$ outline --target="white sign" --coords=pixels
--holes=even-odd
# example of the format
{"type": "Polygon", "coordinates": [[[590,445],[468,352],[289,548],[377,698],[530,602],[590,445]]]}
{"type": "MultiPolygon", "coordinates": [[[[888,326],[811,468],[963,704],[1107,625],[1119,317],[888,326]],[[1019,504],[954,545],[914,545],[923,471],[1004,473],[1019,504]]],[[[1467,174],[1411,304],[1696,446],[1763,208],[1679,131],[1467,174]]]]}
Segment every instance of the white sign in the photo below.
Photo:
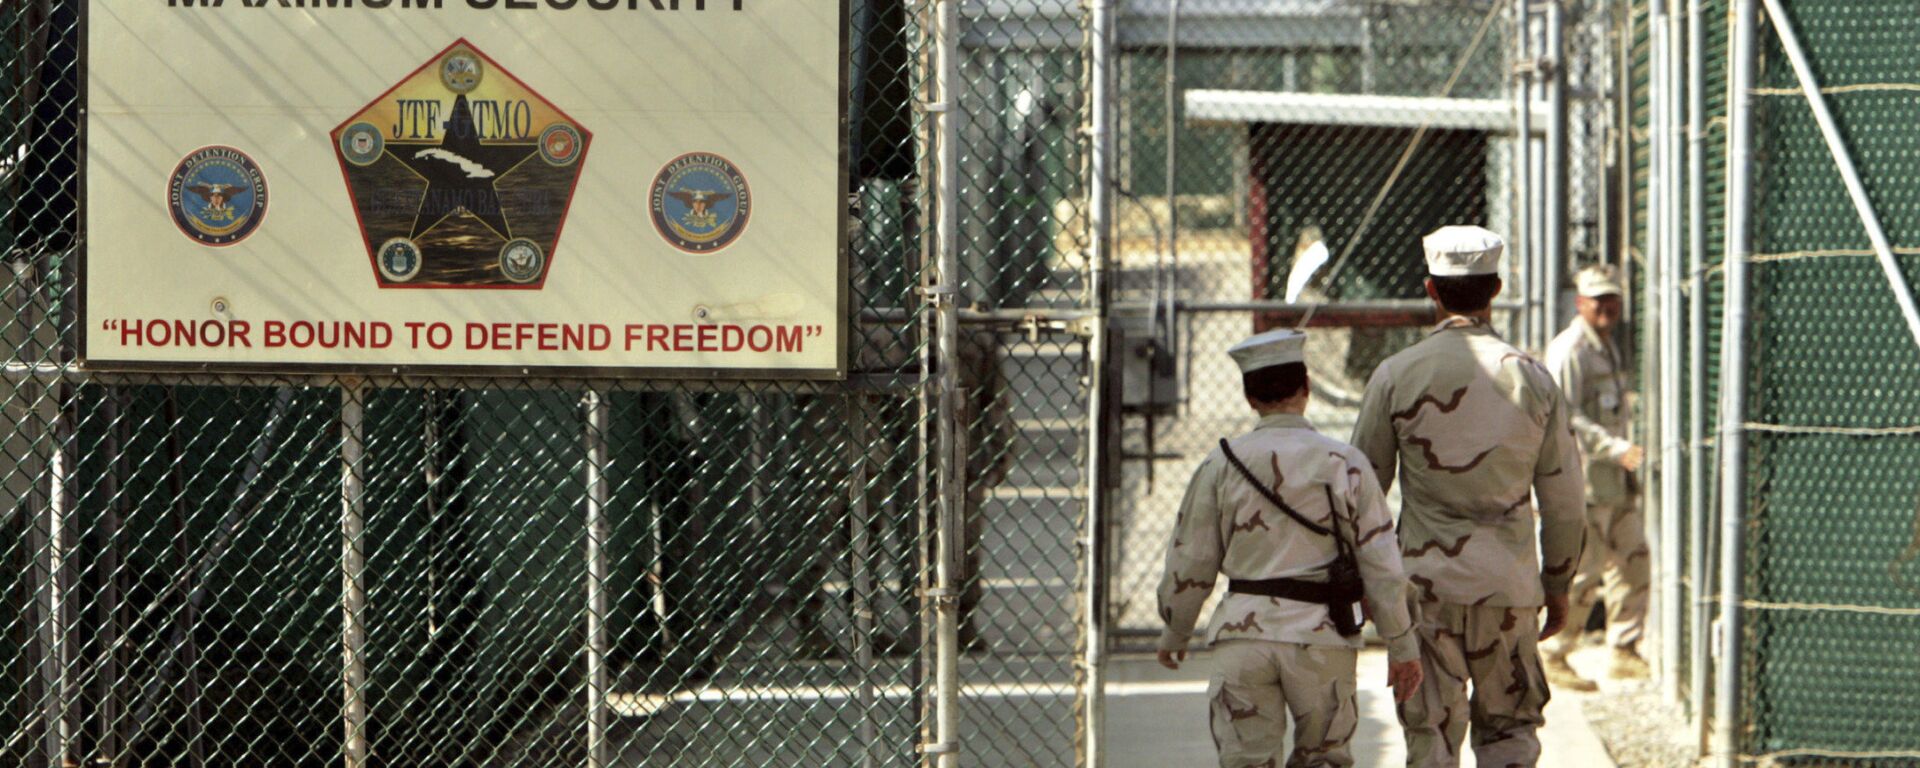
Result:
{"type": "Polygon", "coordinates": [[[82,312],[85,364],[102,369],[165,369],[516,372],[831,377],[845,373],[844,5],[786,0],[94,0],[86,7],[85,241],[82,312]]]}

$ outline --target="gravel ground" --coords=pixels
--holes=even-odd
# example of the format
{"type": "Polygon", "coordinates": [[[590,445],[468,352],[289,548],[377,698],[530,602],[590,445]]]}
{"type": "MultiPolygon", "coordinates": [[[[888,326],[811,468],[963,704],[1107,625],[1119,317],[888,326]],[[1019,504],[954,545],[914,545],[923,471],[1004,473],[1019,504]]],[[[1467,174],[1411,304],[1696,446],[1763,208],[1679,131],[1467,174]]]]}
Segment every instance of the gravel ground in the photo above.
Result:
{"type": "Polygon", "coordinates": [[[1603,677],[1609,657],[1606,649],[1592,648],[1576,652],[1570,661],[1585,675],[1600,682],[1603,691],[1583,697],[1582,708],[1589,722],[1619,768],[1688,768],[1694,765],[1695,736],[1690,720],[1681,706],[1662,700],[1654,686],[1646,682],[1616,682],[1603,677]]]}

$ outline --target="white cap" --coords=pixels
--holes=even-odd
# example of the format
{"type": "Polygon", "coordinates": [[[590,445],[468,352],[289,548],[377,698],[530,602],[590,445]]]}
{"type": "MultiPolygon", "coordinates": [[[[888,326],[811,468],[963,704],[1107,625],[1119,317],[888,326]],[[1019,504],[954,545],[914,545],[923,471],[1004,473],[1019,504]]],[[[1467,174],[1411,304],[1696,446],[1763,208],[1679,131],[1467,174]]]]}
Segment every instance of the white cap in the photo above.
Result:
{"type": "Polygon", "coordinates": [[[1504,248],[1504,240],[1498,235],[1479,226],[1445,226],[1426,236],[1423,241],[1428,274],[1440,277],[1497,274],[1500,258],[1504,248]]]}
{"type": "Polygon", "coordinates": [[[1305,362],[1304,348],[1306,333],[1290,329],[1276,329],[1251,336],[1228,349],[1228,355],[1234,359],[1243,373],[1284,364],[1305,362]]]}
{"type": "Polygon", "coordinates": [[[1579,296],[1590,298],[1623,293],[1615,268],[1608,264],[1595,264],[1582,269],[1576,274],[1576,287],[1579,296]]]}

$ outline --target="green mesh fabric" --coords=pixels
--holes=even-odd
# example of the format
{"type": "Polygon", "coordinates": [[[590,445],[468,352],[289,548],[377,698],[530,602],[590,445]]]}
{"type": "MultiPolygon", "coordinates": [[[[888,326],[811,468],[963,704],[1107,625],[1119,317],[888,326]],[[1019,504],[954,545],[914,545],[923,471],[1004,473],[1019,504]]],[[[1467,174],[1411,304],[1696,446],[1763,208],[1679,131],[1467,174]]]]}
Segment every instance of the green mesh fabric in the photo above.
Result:
{"type": "MultiPolygon", "coordinates": [[[[1757,181],[1748,381],[1750,422],[1787,427],[1786,431],[1748,431],[1746,593],[1763,606],[1747,610],[1743,701],[1748,715],[1742,751],[1749,754],[1880,752],[1911,753],[1920,748],[1920,726],[1903,714],[1920,710],[1920,619],[1850,610],[1771,609],[1764,604],[1860,605],[1900,609],[1920,608],[1920,593],[1911,576],[1920,489],[1920,441],[1910,434],[1814,434],[1794,427],[1897,428],[1920,425],[1920,358],[1876,261],[1848,196],[1773,29],[1762,21],[1755,133],[1757,181]]],[[[1909,4],[1889,0],[1795,1],[1786,6],[1889,238],[1896,247],[1920,245],[1920,133],[1920,103],[1912,98],[1913,52],[1920,44],[1920,21],[1909,4]]],[[[1822,758],[1798,759],[1804,765],[1917,765],[1912,757],[1841,763],[1822,758]]],[[[1920,259],[1904,257],[1901,270],[1913,280],[1920,259]]]]}

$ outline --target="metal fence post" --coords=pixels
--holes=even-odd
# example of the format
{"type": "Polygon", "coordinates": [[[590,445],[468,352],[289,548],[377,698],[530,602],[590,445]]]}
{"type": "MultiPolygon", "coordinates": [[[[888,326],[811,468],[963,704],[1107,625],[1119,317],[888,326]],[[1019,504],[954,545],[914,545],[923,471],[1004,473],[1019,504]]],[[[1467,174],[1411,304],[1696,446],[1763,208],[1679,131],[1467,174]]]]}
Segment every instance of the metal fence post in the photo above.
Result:
{"type": "Polygon", "coordinates": [[[1748,275],[1752,246],[1753,183],[1752,179],[1753,87],[1756,63],[1756,0],[1734,0],[1729,90],[1728,165],[1726,216],[1725,280],[1718,415],[1721,545],[1720,608],[1715,676],[1714,766],[1733,768],[1739,764],[1739,726],[1743,642],[1742,605],[1744,577],[1743,545],[1746,520],[1744,418],[1747,369],[1748,275]]]}
{"type": "Polygon", "coordinates": [[[848,397],[848,422],[852,438],[848,442],[850,464],[849,473],[849,541],[851,554],[848,608],[854,629],[853,648],[857,668],[870,671],[861,677],[857,698],[860,708],[857,732],[859,747],[859,765],[868,768],[875,764],[874,748],[879,739],[874,721],[878,695],[873,679],[875,615],[873,605],[874,581],[872,570],[871,540],[873,516],[868,493],[868,461],[873,447],[867,399],[856,393],[848,397]]]}
{"type": "MultiPolygon", "coordinates": [[[[1156,275],[1154,302],[1178,302],[1179,246],[1180,220],[1178,208],[1178,132],[1181,109],[1177,73],[1181,0],[1170,0],[1166,31],[1165,97],[1164,102],[1166,143],[1164,187],[1168,210],[1167,251],[1160,270],[1165,275],[1156,275]]],[[[1103,71],[1112,69],[1111,59],[1118,54],[1108,46],[1117,45],[1112,39],[1100,37],[1102,3],[1096,2],[1092,12],[1092,54],[1094,58],[1092,98],[1094,112],[1092,116],[1094,149],[1091,167],[1100,169],[1092,173],[1090,199],[1095,263],[1108,255],[1099,228],[1110,222],[1111,212],[1100,208],[1097,199],[1111,193],[1102,189],[1114,183],[1111,153],[1103,156],[1102,129],[1112,130],[1099,111],[1103,98],[1111,98],[1112,86],[1101,81],[1103,71]]],[[[1158,328],[1159,317],[1156,311],[1154,328],[1158,328]]]]}
{"type": "Polygon", "coordinates": [[[1688,165],[1689,244],[1687,369],[1689,373],[1688,410],[1688,566],[1690,589],[1689,640],[1689,694],[1691,715],[1699,725],[1707,722],[1710,651],[1707,632],[1710,603],[1707,598],[1709,513],[1706,485],[1710,480],[1706,450],[1706,304],[1705,153],[1706,149],[1705,44],[1702,0],[1688,0],[1688,103],[1690,134],[1688,165]]]}
{"type": "Polygon", "coordinates": [[[1561,301],[1560,292],[1563,269],[1567,263],[1569,133],[1568,126],[1566,25],[1563,4],[1566,0],[1548,0],[1543,14],[1545,57],[1549,64],[1546,84],[1548,113],[1547,117],[1544,183],[1542,256],[1543,268],[1540,279],[1543,322],[1541,332],[1542,349],[1554,335],[1561,317],[1561,301]]]}
{"type": "Polygon", "coordinates": [[[1650,639],[1664,643],[1667,592],[1663,589],[1666,541],[1663,536],[1666,485],[1652,473],[1666,474],[1668,462],[1665,427],[1672,404],[1663,399],[1666,381],[1671,375],[1665,345],[1672,318],[1667,311],[1668,232],[1671,226],[1668,178],[1672,168],[1668,138],[1669,76],[1671,24],[1667,0],[1649,0],[1647,5],[1648,43],[1648,172],[1646,186],[1647,223],[1642,246],[1646,267],[1640,276],[1644,292],[1635,302],[1642,310],[1639,328],[1642,381],[1653,397],[1642,398],[1646,404],[1634,440],[1646,450],[1644,462],[1649,480],[1640,498],[1646,539],[1656,550],[1650,553],[1649,605],[1645,621],[1650,639]]]}
{"type": "Polygon", "coordinates": [[[106,423],[104,446],[106,471],[102,481],[107,498],[101,509],[99,575],[101,595],[96,611],[96,658],[93,670],[99,716],[97,743],[93,751],[99,761],[109,766],[124,765],[122,753],[127,746],[123,671],[125,650],[126,610],[123,603],[126,589],[122,572],[121,535],[129,501],[122,493],[129,467],[125,454],[127,425],[121,421],[123,395],[117,387],[107,386],[102,399],[102,415],[106,423]]]}
{"type": "Polygon", "coordinates": [[[368,763],[367,722],[364,615],[366,606],[366,593],[363,581],[365,564],[363,545],[365,496],[364,383],[357,379],[342,379],[341,384],[340,428],[341,432],[340,455],[342,466],[341,568],[343,581],[342,616],[344,761],[347,768],[364,768],[368,763]]]}
{"type": "Polygon", "coordinates": [[[1512,168],[1514,206],[1509,241],[1513,247],[1515,263],[1519,265],[1521,311],[1519,336],[1524,346],[1539,348],[1547,332],[1541,326],[1536,288],[1539,272],[1536,264],[1538,249],[1532,241],[1534,204],[1531,192],[1532,168],[1532,73],[1529,0],[1513,0],[1513,33],[1512,92],[1515,103],[1515,136],[1513,145],[1512,168]]]}
{"type": "Polygon", "coordinates": [[[1659,297],[1661,320],[1659,396],[1659,488],[1658,573],[1659,687],[1664,700],[1679,700],[1678,662],[1681,645],[1681,606],[1679,541],[1681,536],[1680,478],[1688,459],[1680,430],[1682,404],[1679,387],[1683,327],[1680,318],[1680,276],[1682,269],[1682,222],[1683,98],[1680,0],[1666,0],[1668,22],[1666,68],[1662,75],[1668,84],[1663,114],[1667,121],[1665,158],[1666,214],[1659,278],[1661,285],[1659,297]]]}
{"type": "MultiPolygon", "coordinates": [[[[1083,669],[1084,692],[1083,741],[1085,765],[1094,768],[1103,765],[1106,599],[1107,513],[1105,481],[1107,463],[1116,459],[1107,452],[1107,431],[1117,426],[1106,422],[1108,387],[1105,376],[1108,340],[1106,316],[1108,305],[1107,272],[1111,255],[1115,145],[1115,57],[1117,53],[1113,0],[1093,0],[1091,11],[1091,158],[1092,178],[1089,203],[1090,249],[1089,301],[1091,305],[1086,376],[1088,397],[1087,466],[1084,477],[1088,487],[1082,546],[1085,627],[1083,669]]],[[[1169,178],[1169,205],[1175,205],[1173,181],[1169,178]]],[[[1179,41],[1170,39],[1169,64],[1179,41]]]]}
{"type": "Polygon", "coordinates": [[[927,107],[935,119],[935,209],[936,265],[933,284],[926,289],[937,318],[933,343],[936,366],[935,452],[938,499],[935,534],[935,581],[931,596],[935,609],[935,688],[937,693],[935,743],[925,746],[938,768],[956,768],[960,763],[959,663],[958,619],[961,565],[965,546],[961,506],[965,503],[960,464],[966,458],[958,454],[960,435],[957,365],[960,361],[956,293],[961,276],[959,270],[961,172],[959,158],[960,128],[958,124],[959,0],[936,0],[936,51],[934,77],[938,102],[927,107]]]}
{"type": "Polygon", "coordinates": [[[73,607],[69,600],[74,575],[68,561],[73,542],[68,526],[73,497],[70,489],[74,458],[72,451],[73,427],[68,411],[71,386],[64,382],[55,382],[42,393],[54,400],[53,444],[48,476],[48,496],[46,525],[45,570],[42,630],[45,636],[47,654],[42,660],[47,694],[42,707],[47,719],[47,753],[53,767],[69,763],[68,753],[73,741],[71,674],[73,607]]]}
{"type": "Polygon", "coordinates": [[[587,417],[585,435],[587,458],[585,470],[586,497],[585,554],[587,571],[585,625],[587,745],[586,763],[589,768],[601,768],[607,764],[609,710],[607,700],[609,677],[607,665],[608,639],[605,621],[607,608],[605,586],[608,576],[608,563],[604,547],[608,532],[606,513],[609,491],[606,475],[609,459],[607,436],[610,419],[610,407],[603,392],[591,389],[586,396],[587,417]]]}

